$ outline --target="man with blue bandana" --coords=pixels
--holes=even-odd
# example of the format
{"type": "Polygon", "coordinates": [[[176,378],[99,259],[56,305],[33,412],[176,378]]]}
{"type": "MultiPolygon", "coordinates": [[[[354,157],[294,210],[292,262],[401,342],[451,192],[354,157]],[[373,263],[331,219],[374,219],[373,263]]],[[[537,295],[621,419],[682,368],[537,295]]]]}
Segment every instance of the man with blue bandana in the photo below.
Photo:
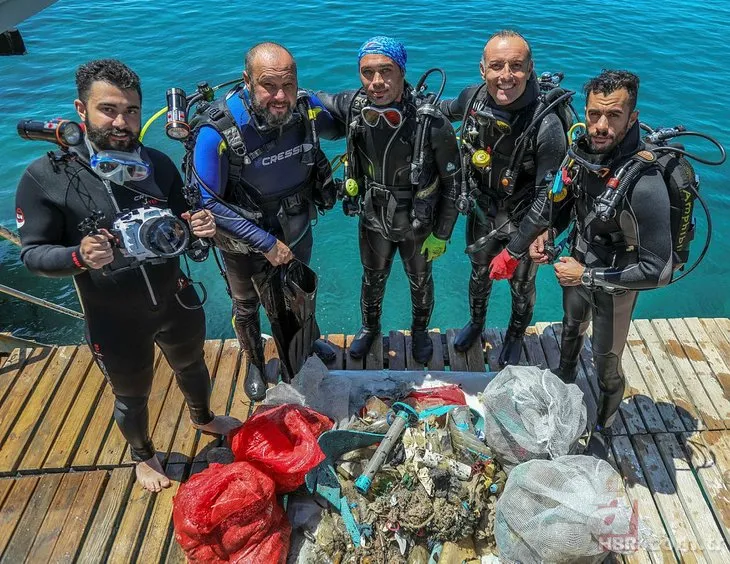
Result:
{"type": "MultiPolygon", "coordinates": [[[[252,400],[261,400],[265,396],[264,359],[259,316],[260,296],[253,279],[264,272],[269,264],[274,266],[285,265],[295,258],[307,264],[311,258],[312,242],[311,222],[318,212],[333,208],[336,198],[329,162],[317,143],[318,136],[334,126],[334,121],[315,96],[298,89],[296,64],[290,52],[279,44],[267,42],[253,46],[246,55],[243,83],[216,102],[203,114],[203,124],[197,129],[193,158],[194,172],[200,185],[205,208],[213,212],[217,227],[216,242],[221,250],[234,309],[235,326],[241,348],[246,352],[250,361],[244,385],[245,392],[252,400]]],[[[316,341],[315,352],[326,362],[334,357],[334,353],[325,342],[316,341]]],[[[283,359],[286,351],[278,351],[283,359]]]]}
{"type": "Polygon", "coordinates": [[[434,352],[427,330],[434,304],[434,290],[431,261],[444,253],[458,215],[454,204],[460,182],[460,162],[456,137],[452,126],[426,98],[415,91],[405,79],[407,52],[401,43],[389,37],[377,36],[365,42],[359,50],[359,71],[362,88],[333,95],[318,93],[319,99],[340,124],[340,135],[347,139],[347,159],[344,209],[347,215],[359,215],[359,243],[363,272],[361,293],[362,327],[349,347],[350,355],[356,359],[363,358],[381,332],[380,324],[385,287],[396,251],[400,254],[409,281],[412,305],[412,355],[417,362],[426,364],[434,352]]]}

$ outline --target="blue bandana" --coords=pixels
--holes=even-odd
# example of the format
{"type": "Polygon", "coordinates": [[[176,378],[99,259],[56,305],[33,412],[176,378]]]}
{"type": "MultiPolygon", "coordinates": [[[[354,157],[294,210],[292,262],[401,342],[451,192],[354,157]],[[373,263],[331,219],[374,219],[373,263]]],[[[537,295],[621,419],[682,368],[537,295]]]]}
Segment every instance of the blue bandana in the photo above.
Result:
{"type": "Polygon", "coordinates": [[[406,71],[407,53],[403,44],[395,39],[385,36],[375,36],[364,43],[360,48],[358,55],[358,62],[366,55],[385,55],[394,61],[400,68],[404,76],[406,71]]]}

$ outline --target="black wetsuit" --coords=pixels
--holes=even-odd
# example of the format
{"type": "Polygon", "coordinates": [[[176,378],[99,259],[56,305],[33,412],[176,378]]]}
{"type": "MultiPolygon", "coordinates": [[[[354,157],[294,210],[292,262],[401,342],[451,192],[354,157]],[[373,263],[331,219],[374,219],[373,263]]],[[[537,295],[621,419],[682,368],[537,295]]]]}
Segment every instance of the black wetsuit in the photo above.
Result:
{"type": "MultiPolygon", "coordinates": [[[[566,199],[555,205],[553,225],[557,233],[564,230],[572,219],[576,220],[572,235],[571,255],[588,269],[593,284],[563,287],[563,302],[564,314],[559,375],[566,381],[574,380],[579,355],[589,322],[593,319],[592,346],[601,394],[599,402],[598,425],[605,428],[610,425],[623,397],[625,381],[621,366],[621,360],[638,291],[663,286],[672,279],[672,246],[669,197],[666,185],[658,168],[646,169],[619,205],[614,219],[604,222],[593,214],[595,199],[603,193],[610,174],[603,178],[581,167],[566,199]]],[[[634,154],[643,147],[637,122],[617,148],[609,155],[592,155],[586,150],[585,139],[578,144],[586,159],[602,164],[614,173],[634,154]]],[[[550,214],[544,191],[521,226],[520,235],[508,248],[515,253],[525,252],[534,238],[548,226],[550,214]]]]}
{"type": "MultiPolygon", "coordinates": [[[[472,267],[469,285],[470,322],[457,337],[455,344],[459,350],[465,350],[481,332],[486,321],[487,305],[493,282],[489,277],[489,265],[516,233],[521,220],[528,210],[547,176],[555,173],[565,154],[567,143],[563,125],[555,112],[547,114],[530,136],[512,194],[506,194],[500,183],[504,171],[508,166],[516,141],[535,116],[539,100],[539,89],[534,74],[521,97],[510,105],[500,106],[491,98],[483,84],[465,88],[456,99],[441,101],[441,108],[445,116],[452,121],[461,121],[473,97],[472,110],[480,110],[486,107],[492,108],[511,123],[511,132],[503,135],[494,127],[477,124],[477,135],[470,141],[474,149],[488,150],[491,155],[491,168],[484,172],[470,164],[464,174],[470,177],[478,189],[476,200],[468,216],[466,235],[467,247],[496,229],[495,235],[478,251],[470,254],[472,267]]],[[[536,296],[535,281],[537,266],[526,256],[518,266],[510,282],[512,301],[512,311],[501,360],[508,361],[507,356],[517,356],[508,363],[515,363],[519,360],[520,342],[531,320],[536,296]],[[515,344],[515,354],[506,355],[510,341],[515,344]]]]}
{"type": "MultiPolygon", "coordinates": [[[[17,190],[16,203],[22,221],[19,228],[22,243],[21,258],[26,267],[36,274],[53,277],[73,276],[86,321],[86,338],[97,362],[108,379],[115,396],[114,417],[131,449],[133,460],[148,460],[156,452],[149,436],[147,402],[153,379],[155,343],[159,346],[174,371],[194,422],[203,425],[213,420],[209,405],[210,381],[203,355],[205,332],[204,312],[191,285],[178,292],[188,281],[181,271],[178,258],[119,271],[133,262],[114,248],[114,261],[104,269],[86,269],[80,254],[80,243],[84,235],[77,225],[96,211],[102,211],[105,217],[98,226],[110,229],[116,214],[112,200],[101,180],[83,164],[58,152],[55,159],[45,156],[33,161],[22,177],[17,190]],[[186,309],[180,305],[178,298],[186,305],[198,309],[186,309]]],[[[143,148],[142,157],[154,166],[154,174],[141,183],[128,183],[126,187],[110,183],[118,207],[123,210],[133,210],[146,204],[170,208],[177,216],[188,209],[181,192],[182,182],[178,171],[170,159],[158,150],[143,148]]],[[[83,144],[78,150],[80,159],[89,160],[83,144]]]]}
{"type": "MultiPolygon", "coordinates": [[[[216,240],[221,249],[226,268],[226,275],[233,303],[236,330],[241,347],[248,353],[251,363],[263,374],[264,357],[260,326],[259,309],[261,302],[253,281],[254,277],[268,268],[269,262],[262,254],[272,249],[278,239],[289,246],[297,259],[308,264],[311,256],[313,241],[310,223],[316,213],[315,202],[320,210],[332,208],[336,200],[329,163],[325,155],[308,136],[307,128],[298,108],[288,125],[280,128],[260,127],[256,118],[252,113],[247,89],[241,88],[216,103],[221,108],[225,104],[237,128],[247,152],[247,160],[237,165],[232,164],[232,150],[220,131],[210,123],[201,126],[196,137],[193,159],[196,174],[205,187],[202,191],[204,205],[214,213],[218,229],[216,240]],[[213,194],[238,208],[242,214],[224,205],[213,194]],[[234,180],[231,172],[237,169],[239,178],[234,180]]],[[[319,133],[335,127],[334,121],[314,95],[301,91],[300,98],[306,97],[309,107],[318,110],[315,125],[319,133]]],[[[260,376],[249,371],[251,377],[247,379],[246,390],[253,399],[261,399],[266,387],[263,382],[256,383],[251,378],[260,376]]]]}
{"type": "Polygon", "coordinates": [[[341,125],[341,134],[351,136],[349,144],[352,152],[350,176],[358,182],[363,210],[359,222],[359,249],[364,270],[362,279],[361,304],[363,327],[370,335],[379,333],[385,287],[396,251],[400,254],[409,281],[412,304],[412,331],[422,337],[427,329],[434,304],[434,289],[431,264],[420,251],[429,233],[442,240],[450,239],[458,214],[454,204],[460,181],[460,168],[457,142],[452,126],[441,116],[431,119],[424,152],[424,165],[420,176],[419,189],[415,190],[410,178],[416,128],[416,103],[407,89],[402,103],[395,104],[405,115],[399,129],[390,128],[382,117],[375,127],[370,127],[359,118],[360,106],[368,105],[365,96],[358,89],[331,95],[318,93],[319,98],[341,125]],[[414,195],[422,191],[432,193],[421,203],[414,195]],[[413,229],[413,217],[419,217],[420,227],[413,229]],[[354,128],[349,127],[354,119],[359,124],[354,128]]]}

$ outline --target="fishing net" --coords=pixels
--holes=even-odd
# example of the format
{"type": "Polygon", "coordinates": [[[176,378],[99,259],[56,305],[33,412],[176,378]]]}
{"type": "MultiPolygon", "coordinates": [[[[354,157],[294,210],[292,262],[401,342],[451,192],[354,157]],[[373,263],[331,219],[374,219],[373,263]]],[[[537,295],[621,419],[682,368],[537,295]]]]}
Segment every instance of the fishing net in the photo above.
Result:
{"type": "Polygon", "coordinates": [[[483,393],[482,400],[485,410],[485,432],[486,442],[508,472],[519,463],[536,458],[553,458],[570,453],[586,428],[587,416],[581,390],[574,384],[567,385],[551,372],[534,367],[508,366],[490,382],[483,393]]]}
{"type": "Polygon", "coordinates": [[[609,551],[627,553],[636,550],[640,544],[639,535],[638,512],[631,505],[625,494],[621,477],[607,462],[592,457],[568,455],[552,460],[533,460],[519,465],[511,472],[504,491],[496,504],[495,536],[501,562],[587,562],[601,562],[609,551]]]}

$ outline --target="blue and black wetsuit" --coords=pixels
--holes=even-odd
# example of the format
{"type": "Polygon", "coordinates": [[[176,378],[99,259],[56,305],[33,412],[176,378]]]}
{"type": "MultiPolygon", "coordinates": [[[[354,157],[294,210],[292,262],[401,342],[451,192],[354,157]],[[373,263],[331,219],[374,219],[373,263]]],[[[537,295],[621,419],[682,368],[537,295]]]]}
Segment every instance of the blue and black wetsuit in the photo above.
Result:
{"type": "Polygon", "coordinates": [[[261,127],[251,109],[246,88],[238,88],[214,104],[206,115],[227,112],[234,122],[226,124],[236,128],[244,149],[236,153],[219,125],[210,120],[198,129],[193,155],[193,166],[200,184],[204,206],[214,214],[217,227],[216,241],[222,252],[234,309],[236,331],[242,348],[249,353],[253,365],[263,372],[263,355],[259,316],[260,300],[251,278],[264,270],[269,261],[262,254],[272,249],[278,239],[288,245],[298,259],[306,263],[310,261],[312,246],[311,222],[316,212],[315,205],[321,209],[330,209],[336,201],[329,162],[312,138],[310,126],[305,123],[307,104],[316,116],[313,125],[317,133],[324,134],[335,126],[332,118],[315,96],[302,92],[290,122],[279,128],[261,127]]]}
{"type": "MultiPolygon", "coordinates": [[[[466,242],[468,247],[489,234],[493,234],[477,251],[470,254],[472,268],[469,284],[470,321],[455,338],[455,348],[464,352],[481,333],[486,320],[487,306],[493,282],[489,277],[489,265],[517,233],[521,220],[529,209],[545,177],[558,169],[567,149],[567,143],[563,124],[556,113],[547,113],[531,135],[511,194],[506,194],[500,183],[502,174],[508,166],[517,141],[539,110],[539,88],[534,73],[527,83],[525,92],[509,106],[501,106],[494,101],[483,84],[465,88],[456,99],[441,101],[441,109],[446,117],[453,121],[461,121],[469,111],[487,108],[511,123],[511,132],[504,133],[489,124],[480,124],[472,117],[467,125],[465,139],[476,149],[487,150],[491,156],[491,167],[486,170],[477,168],[470,163],[464,173],[477,188],[477,196],[467,219],[466,242]]],[[[512,301],[512,312],[500,361],[504,364],[518,362],[522,338],[531,320],[536,297],[535,282],[537,268],[527,256],[521,262],[510,281],[512,301]]]]}
{"type": "MultiPolygon", "coordinates": [[[[181,271],[178,258],[168,259],[159,264],[144,264],[129,268],[132,261],[115,248],[113,262],[104,270],[87,269],[80,255],[80,243],[85,234],[77,226],[97,210],[104,213],[98,227],[110,229],[117,213],[103,182],[82,162],[88,162],[89,156],[85,145],[79,145],[69,154],[57,153],[37,159],[27,168],[19,183],[15,202],[20,216],[19,229],[22,243],[21,260],[30,271],[43,276],[58,277],[72,276],[85,316],[87,341],[96,360],[109,381],[115,396],[114,417],[130,447],[133,459],[139,461],[152,458],[156,452],[149,435],[147,403],[153,379],[155,343],[159,346],[173,370],[194,422],[203,425],[213,420],[209,405],[210,381],[204,359],[205,317],[196,294],[181,271]]],[[[182,179],[173,162],[161,152],[142,147],[141,156],[153,165],[153,174],[142,183],[129,182],[124,186],[110,183],[114,199],[121,210],[133,210],[146,205],[170,208],[177,216],[189,209],[182,195],[182,179]]]]}
{"type": "MultiPolygon", "coordinates": [[[[410,285],[414,339],[427,340],[426,332],[434,305],[434,294],[431,264],[420,251],[425,240],[432,232],[438,239],[449,240],[458,216],[455,204],[461,177],[461,171],[456,136],[450,123],[442,115],[432,117],[427,134],[418,188],[412,183],[410,175],[416,135],[416,109],[419,102],[407,84],[403,101],[392,105],[401,111],[404,118],[399,128],[390,128],[382,119],[373,128],[359,120],[361,108],[368,102],[362,91],[352,90],[333,95],[318,93],[324,104],[340,124],[340,134],[348,136],[350,175],[359,185],[362,204],[359,227],[359,243],[361,259],[364,268],[361,296],[363,327],[358,336],[367,336],[364,347],[356,346],[362,339],[356,338],[349,351],[354,358],[366,353],[374,337],[379,331],[385,287],[396,251],[400,254],[410,285]],[[420,227],[414,230],[414,218],[419,219],[420,227]]],[[[417,361],[425,362],[431,356],[427,341],[422,353],[413,354],[417,361]]]]}
{"type": "MultiPolygon", "coordinates": [[[[594,213],[594,202],[606,190],[606,182],[613,174],[601,177],[581,167],[565,199],[555,206],[551,215],[544,189],[520,227],[520,236],[513,239],[508,248],[517,255],[526,252],[531,242],[552,223],[556,233],[565,230],[573,219],[571,255],[588,269],[589,284],[563,287],[563,306],[564,312],[559,376],[567,382],[574,381],[585,332],[592,319],[592,348],[601,394],[599,399],[598,424],[602,427],[610,426],[622,400],[625,384],[621,360],[639,290],[650,289],[665,285],[672,279],[672,241],[668,190],[659,168],[651,167],[644,171],[619,205],[614,219],[603,222],[594,213]]],[[[591,154],[584,138],[573,148],[587,161],[604,166],[614,173],[642,148],[638,123],[632,127],[619,145],[609,154],[591,154]]]]}

